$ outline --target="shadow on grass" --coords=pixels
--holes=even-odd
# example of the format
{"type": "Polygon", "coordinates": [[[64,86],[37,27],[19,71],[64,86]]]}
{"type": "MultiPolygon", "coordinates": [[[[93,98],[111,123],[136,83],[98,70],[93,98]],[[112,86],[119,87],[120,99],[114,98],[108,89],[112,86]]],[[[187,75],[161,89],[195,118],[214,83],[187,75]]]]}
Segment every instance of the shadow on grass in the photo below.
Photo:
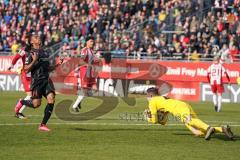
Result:
{"type": "MultiPolygon", "coordinates": [[[[234,136],[234,139],[232,140],[228,138],[224,135],[220,134],[215,134],[217,135],[212,135],[211,139],[218,139],[224,141],[236,141],[240,140],[240,137],[238,136],[234,136]]],[[[189,133],[173,133],[173,135],[184,136],[195,136],[193,134],[189,133]]],[[[195,137],[197,137],[196,135],[195,137]]],[[[204,138],[203,136],[202,138],[204,138]]]]}
{"type": "Polygon", "coordinates": [[[177,131],[183,131],[183,129],[169,129],[165,128],[167,129],[160,128],[162,129],[154,128],[150,128],[146,129],[145,127],[145,129],[137,128],[112,128],[96,129],[80,128],[73,128],[73,130],[80,131],[84,131],[82,132],[89,131],[106,132],[104,131],[108,132],[117,131],[135,131],[144,132],[155,131],[162,132],[177,131]]]}
{"type": "Polygon", "coordinates": [[[193,136],[193,134],[189,133],[173,133],[173,135],[188,136],[193,136]]]}
{"type": "Polygon", "coordinates": [[[219,134],[215,135],[211,138],[213,138],[225,141],[233,141],[231,142],[239,141],[240,139],[240,137],[238,136],[234,136],[233,140],[230,139],[225,136],[225,135],[224,135],[219,134]]]}
{"type": "MultiPolygon", "coordinates": [[[[187,133],[185,129],[179,129],[173,128],[175,129],[163,128],[130,128],[105,128],[97,129],[79,128],[73,128],[73,130],[83,132],[92,132],[90,131],[99,132],[124,132],[128,131],[145,132],[149,132],[154,131],[161,132],[178,132],[176,133],[172,133],[172,136],[173,135],[182,136],[186,136],[196,137],[191,133],[187,133]]],[[[232,140],[228,139],[225,135],[219,134],[217,134],[212,136],[212,139],[217,139],[223,141],[231,141],[233,142],[238,141],[240,140],[240,136],[234,136],[234,139],[232,140]]],[[[198,136],[197,138],[199,138],[198,136]]],[[[203,136],[202,138],[204,138],[203,136]]]]}

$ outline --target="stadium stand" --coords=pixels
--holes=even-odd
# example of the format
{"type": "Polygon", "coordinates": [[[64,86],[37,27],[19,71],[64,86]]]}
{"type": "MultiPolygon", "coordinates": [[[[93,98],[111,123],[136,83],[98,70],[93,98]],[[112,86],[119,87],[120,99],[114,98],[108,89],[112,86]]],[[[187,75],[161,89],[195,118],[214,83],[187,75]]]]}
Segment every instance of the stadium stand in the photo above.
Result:
{"type": "Polygon", "coordinates": [[[239,60],[240,37],[240,24],[239,20],[240,10],[240,4],[239,0],[205,0],[201,1],[195,0],[133,0],[129,1],[125,0],[85,0],[81,1],[71,0],[4,0],[0,2],[0,51],[2,55],[10,54],[15,54],[18,49],[26,39],[28,32],[34,32],[40,35],[43,41],[45,46],[51,46],[57,43],[62,44],[61,50],[63,55],[78,54],[85,42],[85,38],[89,35],[95,36],[96,40],[95,50],[100,54],[111,51],[113,57],[131,57],[139,59],[152,58],[187,60],[199,61],[200,60],[208,60],[216,55],[220,55],[227,62],[235,62],[239,60]]]}

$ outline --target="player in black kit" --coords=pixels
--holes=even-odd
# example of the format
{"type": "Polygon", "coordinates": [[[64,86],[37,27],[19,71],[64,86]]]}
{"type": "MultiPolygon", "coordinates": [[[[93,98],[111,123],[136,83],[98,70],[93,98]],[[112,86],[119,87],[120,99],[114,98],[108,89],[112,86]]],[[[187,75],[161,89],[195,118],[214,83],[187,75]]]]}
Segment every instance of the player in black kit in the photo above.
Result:
{"type": "MultiPolygon", "coordinates": [[[[31,100],[21,100],[21,98],[15,108],[15,110],[20,110],[23,105],[25,105],[32,108],[38,108],[41,104],[41,100],[43,95],[47,100],[47,104],[44,112],[44,116],[42,122],[39,127],[40,132],[41,131],[50,131],[50,130],[46,125],[52,113],[55,101],[55,91],[53,83],[49,77],[49,73],[53,70],[54,70],[57,65],[53,67],[50,67],[49,59],[49,55],[41,48],[41,42],[40,37],[36,35],[32,35],[31,40],[32,49],[31,50],[28,54],[26,58],[25,65],[25,69],[27,72],[31,72],[31,76],[32,80],[31,87],[32,95],[31,100]]],[[[61,60],[58,65],[62,64],[61,60]]]]}

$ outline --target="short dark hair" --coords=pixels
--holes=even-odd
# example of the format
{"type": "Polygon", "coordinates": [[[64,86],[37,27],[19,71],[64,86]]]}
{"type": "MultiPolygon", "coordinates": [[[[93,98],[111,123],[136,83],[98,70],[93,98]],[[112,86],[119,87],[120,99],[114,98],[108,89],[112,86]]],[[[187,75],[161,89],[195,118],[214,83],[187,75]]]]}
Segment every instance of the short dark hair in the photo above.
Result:
{"type": "Polygon", "coordinates": [[[152,87],[147,89],[147,93],[152,93],[156,95],[160,94],[158,92],[158,88],[156,87],[152,87]]]}
{"type": "Polygon", "coordinates": [[[90,40],[94,40],[94,37],[90,36],[89,36],[86,38],[86,42],[90,40]]]}
{"type": "Polygon", "coordinates": [[[103,53],[102,57],[104,58],[106,64],[110,64],[112,59],[111,54],[110,52],[106,52],[108,53],[103,53]]]}

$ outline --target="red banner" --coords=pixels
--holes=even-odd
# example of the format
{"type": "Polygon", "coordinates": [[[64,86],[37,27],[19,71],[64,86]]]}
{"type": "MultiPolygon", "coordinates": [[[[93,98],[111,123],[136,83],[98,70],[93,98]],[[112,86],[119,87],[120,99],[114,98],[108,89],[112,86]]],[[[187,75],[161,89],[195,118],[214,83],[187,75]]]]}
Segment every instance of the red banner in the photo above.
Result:
{"type": "Polygon", "coordinates": [[[187,82],[189,83],[183,82],[170,82],[171,86],[172,84],[172,89],[169,95],[169,97],[174,97],[172,98],[178,99],[190,101],[199,101],[200,97],[200,86],[198,82],[187,82]]]}
{"type": "MultiPolygon", "coordinates": [[[[207,82],[207,71],[208,67],[212,64],[209,62],[170,62],[166,61],[168,62],[158,62],[162,65],[167,67],[167,72],[164,76],[160,77],[164,80],[169,81],[183,81],[202,82],[207,82]]],[[[224,64],[224,66],[226,69],[230,77],[231,81],[231,83],[236,83],[236,78],[240,76],[240,65],[239,63],[236,63],[232,64],[224,64]]],[[[223,80],[225,81],[223,82],[227,82],[226,76],[223,80]]]]}
{"type": "MultiPolygon", "coordinates": [[[[95,71],[98,75],[98,79],[112,79],[135,80],[156,81],[155,85],[156,84],[163,84],[162,82],[167,82],[168,86],[163,88],[163,90],[170,88],[169,86],[171,86],[170,96],[179,99],[191,101],[196,101],[200,100],[201,91],[200,90],[200,82],[207,83],[207,70],[211,63],[212,62],[183,62],[169,61],[147,60],[135,60],[113,59],[112,64],[105,64],[95,67],[95,71]]],[[[76,69],[78,64],[82,60],[78,59],[72,59],[70,58],[65,60],[70,63],[65,63],[52,74],[56,87],[56,88],[60,87],[64,92],[68,93],[67,90],[71,93],[76,91],[77,76],[79,76],[75,69],[76,69]]],[[[21,61],[18,62],[12,71],[14,72],[8,72],[7,69],[11,64],[12,56],[0,56],[0,74],[16,74],[16,70],[22,66],[21,61]]],[[[224,64],[225,67],[230,77],[232,84],[236,83],[237,78],[240,74],[240,66],[239,62],[234,64],[224,64]]],[[[224,82],[226,82],[226,78],[224,78],[224,82]]]]}
{"type": "MultiPolygon", "coordinates": [[[[168,61],[146,60],[134,60],[114,59],[110,65],[104,65],[97,70],[98,74],[100,78],[107,78],[112,77],[110,78],[125,79],[135,79],[135,78],[139,79],[154,80],[159,79],[169,81],[182,81],[203,82],[207,82],[207,68],[212,64],[209,62],[186,62],[168,61]]],[[[233,64],[224,64],[231,79],[231,83],[236,83],[236,78],[240,76],[240,63],[235,63],[233,64]]],[[[11,61],[14,56],[0,56],[0,73],[3,74],[9,73],[6,69],[11,65],[11,61]]],[[[14,67],[13,72],[22,66],[22,62],[18,61],[14,67]]],[[[68,74],[68,76],[74,76],[73,68],[68,74]]],[[[68,63],[65,68],[70,66],[68,63]]],[[[76,63],[76,60],[73,61],[76,63]]],[[[80,61],[80,59],[77,60],[80,61]]]]}
{"type": "Polygon", "coordinates": [[[10,73],[7,69],[9,69],[7,68],[11,66],[11,61],[12,63],[13,56],[0,56],[0,74],[12,74],[13,71],[14,73],[15,71],[14,75],[16,73],[18,69],[22,67],[22,61],[20,60],[18,61],[12,70],[12,73],[11,71],[10,73]]]}

